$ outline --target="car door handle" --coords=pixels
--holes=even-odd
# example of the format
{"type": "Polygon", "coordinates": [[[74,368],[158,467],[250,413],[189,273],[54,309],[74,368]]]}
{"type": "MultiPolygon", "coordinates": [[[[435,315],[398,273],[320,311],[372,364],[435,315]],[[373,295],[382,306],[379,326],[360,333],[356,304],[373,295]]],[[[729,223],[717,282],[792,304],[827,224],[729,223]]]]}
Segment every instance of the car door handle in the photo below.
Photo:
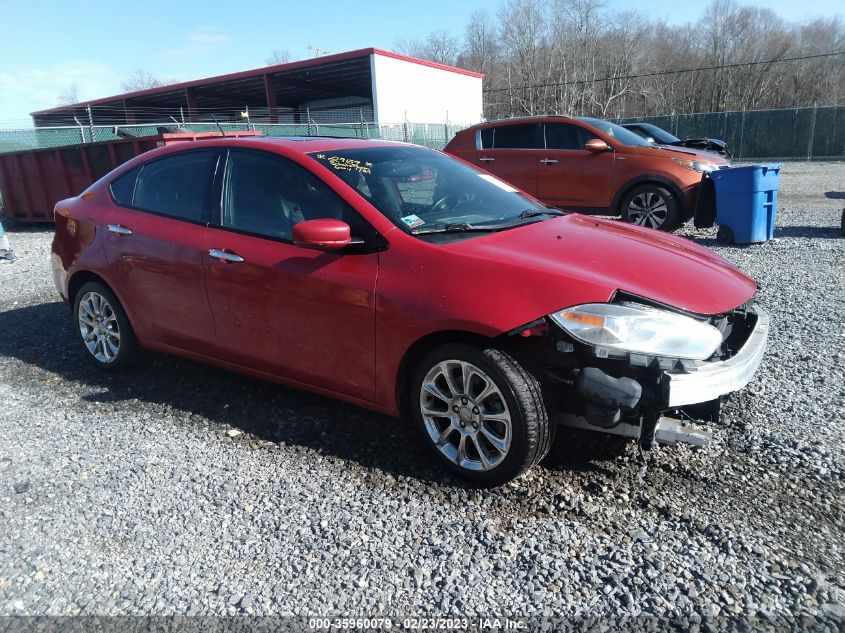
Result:
{"type": "Polygon", "coordinates": [[[547,164],[554,164],[558,163],[558,160],[553,159],[549,159],[545,158],[547,159],[542,159],[541,158],[540,163],[547,164]]]}
{"type": "Polygon", "coordinates": [[[132,235],[132,230],[126,227],[121,225],[110,224],[106,226],[108,231],[120,235],[132,235]]]}
{"type": "Polygon", "coordinates": [[[483,157],[479,158],[480,163],[481,162],[490,162],[495,161],[495,158],[489,157],[483,157]]]}
{"type": "Polygon", "coordinates": [[[239,263],[244,262],[244,258],[234,253],[228,252],[220,249],[212,248],[208,252],[211,257],[220,260],[233,263],[239,263]]]}

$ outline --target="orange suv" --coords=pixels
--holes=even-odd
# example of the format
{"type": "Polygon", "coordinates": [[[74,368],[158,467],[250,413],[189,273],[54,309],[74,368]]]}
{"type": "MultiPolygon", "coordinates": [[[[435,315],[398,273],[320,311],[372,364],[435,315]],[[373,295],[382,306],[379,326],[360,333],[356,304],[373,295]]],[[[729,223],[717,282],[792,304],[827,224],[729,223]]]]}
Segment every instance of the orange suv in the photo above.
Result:
{"type": "Polygon", "coordinates": [[[533,116],[482,123],[459,132],[446,147],[445,151],[481,167],[551,206],[590,213],[619,215],[626,221],[652,228],[670,231],[693,216],[698,189],[703,173],[731,166],[726,159],[716,154],[685,148],[657,145],[614,123],[589,117],[533,116]]]}

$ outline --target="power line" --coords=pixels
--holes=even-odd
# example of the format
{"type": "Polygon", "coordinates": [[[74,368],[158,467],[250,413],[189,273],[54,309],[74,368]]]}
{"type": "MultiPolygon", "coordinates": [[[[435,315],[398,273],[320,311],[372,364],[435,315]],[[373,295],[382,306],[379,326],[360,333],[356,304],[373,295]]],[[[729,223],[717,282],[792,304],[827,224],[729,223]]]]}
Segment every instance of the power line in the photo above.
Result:
{"type": "Polygon", "coordinates": [[[503,92],[514,90],[524,90],[534,88],[559,87],[571,85],[600,83],[604,82],[629,79],[645,78],[678,74],[752,66],[823,58],[845,55],[845,51],[835,51],[835,52],[776,59],[707,66],[686,69],[659,71],[648,73],[583,80],[576,80],[509,87],[484,89],[484,93],[503,92]]]}

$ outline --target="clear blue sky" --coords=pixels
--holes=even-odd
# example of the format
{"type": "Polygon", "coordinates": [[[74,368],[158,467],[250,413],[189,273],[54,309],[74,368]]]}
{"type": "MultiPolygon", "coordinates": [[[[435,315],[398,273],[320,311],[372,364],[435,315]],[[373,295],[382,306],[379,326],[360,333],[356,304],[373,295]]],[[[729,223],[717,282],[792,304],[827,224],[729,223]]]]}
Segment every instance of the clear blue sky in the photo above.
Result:
{"type": "MultiPolygon", "coordinates": [[[[310,44],[335,53],[370,46],[391,49],[397,39],[422,37],[432,30],[444,29],[460,35],[472,11],[483,6],[495,13],[502,0],[418,0],[414,2],[375,0],[367,2],[255,0],[219,3],[198,0],[127,2],[116,0],[0,0],[0,127],[29,127],[28,112],[56,105],[59,93],[66,87],[76,83],[81,101],[121,93],[121,79],[139,67],[163,79],[185,80],[262,66],[271,49],[287,48],[295,59],[311,56],[310,44]]],[[[664,0],[606,0],[607,8],[637,11],[675,23],[698,20],[707,2],[700,0],[673,2],[664,0]]],[[[756,3],[768,6],[789,20],[802,21],[818,16],[845,15],[842,0],[762,0],[756,3]]]]}

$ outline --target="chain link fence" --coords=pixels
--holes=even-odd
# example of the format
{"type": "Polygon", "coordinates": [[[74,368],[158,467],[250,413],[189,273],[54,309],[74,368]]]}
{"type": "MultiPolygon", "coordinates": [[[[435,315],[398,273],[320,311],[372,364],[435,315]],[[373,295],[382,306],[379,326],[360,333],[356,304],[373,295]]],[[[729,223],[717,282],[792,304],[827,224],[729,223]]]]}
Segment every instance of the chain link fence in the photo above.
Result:
{"type": "MultiPolygon", "coordinates": [[[[845,105],[806,108],[678,114],[620,119],[616,122],[650,122],[681,138],[702,137],[718,138],[726,141],[734,160],[845,160],[845,105]]],[[[268,136],[334,136],[405,141],[442,150],[456,132],[468,126],[448,122],[379,124],[371,121],[327,122],[315,112],[313,117],[309,112],[306,121],[297,123],[269,123],[261,119],[236,123],[188,122],[183,129],[174,121],[154,124],[116,126],[81,126],[20,129],[0,129],[0,153],[74,145],[93,142],[115,140],[122,134],[141,137],[180,131],[203,132],[257,130],[268,136]]]]}
{"type": "Polygon", "coordinates": [[[127,136],[142,137],[156,135],[165,132],[216,132],[222,130],[226,132],[250,130],[259,131],[270,137],[305,136],[328,136],[405,141],[442,150],[456,132],[468,126],[449,123],[412,123],[382,124],[361,121],[353,123],[322,123],[316,122],[292,124],[278,123],[187,123],[183,128],[176,123],[151,125],[54,127],[48,128],[14,129],[0,129],[0,153],[6,153],[43,148],[50,148],[94,142],[115,140],[127,136]]]}
{"type": "Polygon", "coordinates": [[[616,121],[620,123],[647,122],[662,128],[682,139],[708,137],[724,140],[735,161],[759,160],[845,160],[845,106],[824,106],[803,108],[750,111],[736,111],[670,115],[621,119],[616,121]]]}

